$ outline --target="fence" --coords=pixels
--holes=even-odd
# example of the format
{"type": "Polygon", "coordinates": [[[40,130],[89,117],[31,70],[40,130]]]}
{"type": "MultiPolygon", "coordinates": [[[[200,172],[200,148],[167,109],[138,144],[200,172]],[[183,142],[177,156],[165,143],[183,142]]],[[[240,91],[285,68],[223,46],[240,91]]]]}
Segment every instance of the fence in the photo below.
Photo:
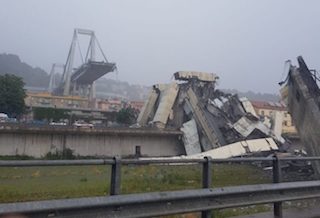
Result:
{"type": "Polygon", "coordinates": [[[320,160],[320,157],[307,157],[279,158],[275,156],[268,158],[243,158],[221,159],[213,159],[206,157],[203,159],[150,159],[146,160],[136,159],[122,159],[118,157],[111,159],[81,160],[36,160],[14,161],[0,161],[0,167],[54,166],[97,165],[111,165],[111,175],[110,196],[89,198],[56,200],[20,203],[0,204],[0,215],[11,213],[19,213],[32,215],[32,217],[57,216],[70,217],[95,217],[99,216],[106,217],[146,217],[190,212],[201,211],[202,217],[212,217],[211,210],[241,206],[268,203],[274,203],[274,217],[282,217],[282,201],[320,197],[320,181],[312,181],[281,183],[281,161],[315,161],[320,160]],[[163,192],[124,195],[120,195],[121,175],[121,169],[122,165],[171,164],[191,164],[189,163],[202,164],[202,189],[194,190],[163,192]],[[241,186],[218,188],[211,188],[212,180],[211,182],[212,165],[216,163],[241,163],[248,162],[248,163],[257,162],[268,162],[272,163],[273,175],[273,184],[266,184],[241,186]]]}

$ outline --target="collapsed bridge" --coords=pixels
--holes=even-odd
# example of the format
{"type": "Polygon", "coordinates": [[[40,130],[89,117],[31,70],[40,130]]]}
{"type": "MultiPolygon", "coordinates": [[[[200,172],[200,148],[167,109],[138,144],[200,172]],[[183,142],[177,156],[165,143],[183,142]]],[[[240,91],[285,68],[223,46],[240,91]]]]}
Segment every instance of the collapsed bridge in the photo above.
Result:
{"type": "Polygon", "coordinates": [[[187,155],[192,155],[233,144],[231,150],[237,150],[234,148],[238,147],[238,156],[242,154],[241,150],[246,149],[250,152],[249,146],[243,141],[272,137],[271,141],[266,140],[266,150],[270,150],[277,149],[277,146],[270,146],[275,140],[280,144],[284,142],[281,133],[273,131],[277,126],[282,125],[282,120],[274,123],[272,129],[269,128],[260,121],[248,99],[244,98],[239,99],[237,95],[228,94],[216,89],[216,83],[219,78],[217,75],[210,73],[187,71],[179,71],[174,74],[176,81],[169,84],[160,84],[154,85],[145,104],[140,113],[137,121],[137,125],[142,127],[147,126],[152,127],[156,127],[161,129],[170,128],[180,129],[183,133],[182,139],[187,155]]]}
{"type": "MultiPolygon", "coordinates": [[[[281,90],[282,96],[287,102],[289,112],[297,129],[299,135],[302,142],[305,146],[307,151],[310,156],[320,156],[320,136],[319,132],[320,126],[320,91],[319,87],[317,83],[319,79],[315,70],[310,70],[301,56],[297,57],[298,63],[298,67],[291,64],[289,70],[287,78],[284,82],[280,82],[284,85],[281,90]]],[[[320,175],[320,162],[315,162],[314,164],[316,172],[320,175]]]]}
{"type": "MultiPolygon", "coordinates": [[[[72,42],[69,51],[66,63],[63,67],[63,74],[60,82],[58,86],[53,88],[52,82],[50,82],[50,88],[54,94],[67,96],[72,95],[80,96],[89,98],[89,100],[95,97],[95,81],[103,76],[108,73],[116,70],[116,64],[108,61],[95,35],[94,31],[90,30],[80,29],[75,29],[74,32],[72,42]],[[89,44],[86,52],[86,56],[84,58],[82,55],[78,39],[79,35],[85,35],[90,37],[89,44]],[[75,67],[75,52],[77,47],[79,47],[82,64],[78,67],[75,67]],[[98,48],[102,56],[102,61],[97,60],[97,50],[98,48]]],[[[55,75],[51,75],[52,77],[55,75]]]]}

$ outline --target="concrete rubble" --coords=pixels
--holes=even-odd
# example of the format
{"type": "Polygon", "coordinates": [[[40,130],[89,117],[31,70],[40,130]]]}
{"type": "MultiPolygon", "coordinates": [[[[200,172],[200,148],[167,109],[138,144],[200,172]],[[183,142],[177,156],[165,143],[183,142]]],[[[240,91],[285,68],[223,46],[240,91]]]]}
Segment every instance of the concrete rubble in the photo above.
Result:
{"type": "MultiPolygon", "coordinates": [[[[182,71],[174,73],[175,83],[167,84],[154,85],[144,106],[138,118],[137,123],[139,127],[156,127],[162,129],[167,128],[180,129],[183,133],[182,139],[188,156],[196,155],[205,152],[214,151],[214,157],[219,158],[218,152],[229,153],[225,151],[239,150],[239,156],[244,155],[243,150],[245,153],[278,150],[277,144],[283,143],[284,141],[280,134],[276,134],[272,129],[278,129],[278,124],[269,128],[259,120],[249,100],[245,98],[240,98],[236,95],[225,93],[215,88],[219,77],[211,73],[182,71]],[[256,139],[261,139],[267,146],[256,149],[244,148],[248,141],[256,139]]],[[[227,154],[219,157],[230,157],[235,155],[227,154]]]]}
{"type": "MultiPolygon", "coordinates": [[[[320,99],[319,76],[315,70],[309,69],[304,60],[300,55],[297,59],[298,66],[290,64],[288,75],[285,81],[279,83],[282,87],[281,91],[282,97],[287,104],[289,112],[292,117],[300,138],[309,156],[320,156],[320,136],[319,132],[320,124],[320,99]]],[[[320,175],[320,163],[316,161],[312,163],[319,178],[320,175]]]]}
{"type": "Polygon", "coordinates": [[[254,139],[241,141],[237,142],[204,152],[196,153],[191,155],[187,155],[168,157],[155,157],[149,158],[151,157],[139,158],[143,160],[158,159],[201,159],[205,157],[209,157],[213,159],[220,159],[238,157],[248,156],[255,153],[261,153],[267,156],[271,153],[278,150],[278,146],[275,141],[271,138],[263,138],[259,139],[254,139]]]}
{"type": "Polygon", "coordinates": [[[278,147],[274,140],[271,138],[261,138],[263,139],[258,139],[246,140],[229,144],[230,145],[221,146],[221,147],[189,156],[187,157],[192,158],[202,158],[206,157],[217,158],[230,158],[235,157],[246,156],[257,152],[262,153],[270,154],[270,152],[277,151],[278,147]]]}

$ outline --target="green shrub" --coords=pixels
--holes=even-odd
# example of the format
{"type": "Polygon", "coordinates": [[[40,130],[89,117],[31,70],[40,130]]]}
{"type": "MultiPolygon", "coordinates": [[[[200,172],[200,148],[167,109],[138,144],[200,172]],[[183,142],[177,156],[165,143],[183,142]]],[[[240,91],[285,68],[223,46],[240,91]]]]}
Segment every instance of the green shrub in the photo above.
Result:
{"type": "Polygon", "coordinates": [[[76,157],[73,152],[74,151],[69,148],[65,148],[61,151],[49,152],[45,155],[44,159],[53,160],[61,160],[59,159],[69,160],[76,159],[76,157]]]}

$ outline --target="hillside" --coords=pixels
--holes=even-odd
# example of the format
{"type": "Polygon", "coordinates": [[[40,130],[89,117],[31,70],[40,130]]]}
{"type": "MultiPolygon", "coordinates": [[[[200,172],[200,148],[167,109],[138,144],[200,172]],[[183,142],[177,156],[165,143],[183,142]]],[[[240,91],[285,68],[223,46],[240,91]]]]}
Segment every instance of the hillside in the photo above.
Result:
{"type": "Polygon", "coordinates": [[[96,81],[96,91],[97,96],[104,98],[104,97],[108,97],[113,96],[131,100],[145,100],[151,87],[147,86],[130,84],[127,82],[109,79],[103,78],[100,79],[96,81]]]}
{"type": "Polygon", "coordinates": [[[35,68],[21,61],[19,57],[17,55],[11,54],[0,54],[0,75],[9,74],[13,74],[22,78],[25,83],[26,86],[43,87],[47,87],[49,82],[49,76],[45,71],[40,68],[37,67],[35,68]]]}
{"type": "Polygon", "coordinates": [[[258,93],[250,91],[246,92],[241,92],[237,90],[233,89],[225,89],[221,91],[234,94],[238,94],[239,97],[246,97],[250,100],[261,101],[265,101],[276,102],[280,101],[280,95],[273,94],[267,93],[258,93]]]}

